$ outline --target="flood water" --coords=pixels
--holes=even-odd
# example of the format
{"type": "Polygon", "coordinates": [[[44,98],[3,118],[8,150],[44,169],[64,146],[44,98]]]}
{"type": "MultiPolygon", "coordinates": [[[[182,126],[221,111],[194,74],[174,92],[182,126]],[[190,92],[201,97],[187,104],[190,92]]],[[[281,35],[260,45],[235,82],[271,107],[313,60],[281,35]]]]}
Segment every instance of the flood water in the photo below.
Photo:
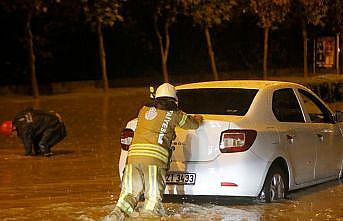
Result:
{"type": "MultiPolygon", "coordinates": [[[[30,106],[47,110],[55,110],[62,115],[67,126],[68,137],[52,149],[55,155],[48,158],[39,156],[31,157],[24,157],[24,148],[18,138],[6,138],[0,135],[0,220],[102,220],[114,207],[120,191],[120,181],[118,173],[118,162],[120,153],[119,136],[127,121],[135,117],[140,106],[148,101],[146,90],[142,88],[130,89],[112,89],[109,95],[105,96],[99,91],[49,96],[42,96],[40,101],[35,101],[29,97],[15,96],[0,96],[0,121],[12,119],[15,113],[26,107],[30,106]]],[[[343,185],[342,180],[330,182],[290,193],[289,200],[280,203],[266,204],[260,204],[252,200],[243,199],[207,200],[182,202],[178,201],[168,201],[164,203],[167,215],[160,220],[241,220],[245,221],[256,220],[336,220],[343,221],[343,185]]],[[[343,110],[343,104],[337,103],[332,106],[343,110]]]]}

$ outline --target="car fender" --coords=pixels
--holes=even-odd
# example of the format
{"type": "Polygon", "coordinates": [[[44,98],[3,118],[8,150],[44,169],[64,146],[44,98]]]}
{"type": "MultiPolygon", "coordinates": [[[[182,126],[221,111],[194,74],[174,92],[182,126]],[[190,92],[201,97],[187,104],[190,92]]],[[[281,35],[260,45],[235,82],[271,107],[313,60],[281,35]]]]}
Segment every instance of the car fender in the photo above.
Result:
{"type": "Polygon", "coordinates": [[[339,180],[341,178],[343,178],[343,160],[342,158],[341,169],[340,167],[339,178],[338,176],[339,180]]]}
{"type": "Polygon", "coordinates": [[[128,151],[122,150],[121,151],[119,160],[118,171],[119,175],[121,180],[122,180],[122,178],[124,171],[126,163],[126,162],[128,151]]]}
{"type": "Polygon", "coordinates": [[[136,118],[131,120],[127,123],[126,128],[132,129],[134,132],[137,126],[137,124],[138,118],[136,118]]]}
{"type": "Polygon", "coordinates": [[[266,169],[264,170],[263,179],[262,178],[260,185],[259,183],[260,190],[258,191],[261,191],[263,187],[265,180],[269,171],[275,162],[281,159],[286,162],[286,169],[288,170],[284,172],[288,173],[285,175],[288,175],[288,189],[290,190],[293,185],[294,181],[293,183],[292,168],[288,165],[290,165],[290,163],[288,159],[286,154],[274,154],[272,158],[270,159],[266,165],[266,169]]]}
{"type": "MultiPolygon", "coordinates": [[[[126,163],[126,160],[128,152],[122,149],[121,150],[119,161],[118,170],[120,178],[121,180],[123,175],[123,174],[126,163]]],[[[126,129],[133,129],[131,130],[135,131],[137,124],[138,118],[137,118],[130,120],[127,124],[125,128],[126,129]]]]}
{"type": "MultiPolygon", "coordinates": [[[[339,178],[343,178],[343,149],[342,152],[342,158],[341,165],[339,173],[339,178]]],[[[340,122],[336,123],[338,127],[342,137],[343,137],[343,122],[340,122]]]]}

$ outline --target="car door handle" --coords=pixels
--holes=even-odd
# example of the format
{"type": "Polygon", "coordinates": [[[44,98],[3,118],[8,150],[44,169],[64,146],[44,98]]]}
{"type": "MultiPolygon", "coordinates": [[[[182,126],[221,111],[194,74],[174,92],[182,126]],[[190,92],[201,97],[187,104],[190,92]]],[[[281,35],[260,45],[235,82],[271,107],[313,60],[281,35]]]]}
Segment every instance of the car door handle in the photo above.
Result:
{"type": "Polygon", "coordinates": [[[329,129],[323,129],[319,132],[324,133],[333,133],[333,130],[329,129]]]}
{"type": "Polygon", "coordinates": [[[324,139],[324,135],[322,134],[316,134],[320,141],[323,141],[324,139]]]}
{"type": "Polygon", "coordinates": [[[294,139],[297,137],[294,135],[287,134],[286,136],[288,141],[292,144],[294,143],[294,139]]]}
{"type": "Polygon", "coordinates": [[[288,134],[286,135],[287,139],[293,139],[297,136],[293,135],[290,135],[288,134]]]}

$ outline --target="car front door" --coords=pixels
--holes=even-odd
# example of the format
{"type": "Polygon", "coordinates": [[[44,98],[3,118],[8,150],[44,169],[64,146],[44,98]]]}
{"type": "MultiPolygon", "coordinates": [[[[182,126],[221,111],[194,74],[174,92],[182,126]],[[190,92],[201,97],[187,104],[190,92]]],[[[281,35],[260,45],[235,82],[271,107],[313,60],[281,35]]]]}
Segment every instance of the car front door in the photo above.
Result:
{"type": "Polygon", "coordinates": [[[316,150],[317,140],[313,134],[312,128],[305,123],[304,115],[298,100],[292,88],[286,88],[274,91],[272,101],[272,108],[274,115],[279,122],[278,125],[278,129],[280,134],[281,142],[285,144],[286,150],[289,155],[289,159],[291,163],[292,171],[292,175],[296,184],[303,184],[314,180],[314,175],[316,155],[315,150],[316,150]]]}
{"type": "Polygon", "coordinates": [[[341,159],[341,153],[340,149],[342,144],[341,141],[341,133],[339,129],[336,125],[334,121],[330,111],[324,106],[322,102],[313,95],[305,90],[299,89],[299,93],[303,103],[303,105],[309,116],[311,122],[310,126],[317,141],[316,157],[315,178],[318,179],[323,179],[334,176],[337,176],[341,159]]]}

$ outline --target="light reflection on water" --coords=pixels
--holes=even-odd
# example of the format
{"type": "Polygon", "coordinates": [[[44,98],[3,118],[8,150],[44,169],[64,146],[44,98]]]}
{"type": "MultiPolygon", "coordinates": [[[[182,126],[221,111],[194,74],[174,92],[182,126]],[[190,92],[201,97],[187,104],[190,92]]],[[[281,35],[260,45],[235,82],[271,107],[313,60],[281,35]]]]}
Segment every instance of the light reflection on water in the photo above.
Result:
{"type": "MultiPolygon", "coordinates": [[[[120,132],[127,121],[135,117],[140,106],[147,101],[144,89],[113,89],[109,96],[105,97],[101,92],[59,95],[42,97],[39,102],[34,101],[27,97],[1,97],[0,102],[0,121],[13,118],[14,113],[28,106],[33,106],[48,110],[52,109],[61,113],[67,126],[68,137],[54,148],[55,156],[48,158],[23,156],[23,147],[19,140],[0,137],[0,220],[101,220],[113,209],[120,190],[120,183],[117,164],[120,152],[119,139],[120,132]]],[[[291,193],[289,200],[280,203],[268,204],[259,204],[253,201],[248,203],[244,200],[234,200],[228,199],[223,202],[210,201],[200,202],[177,202],[169,201],[164,203],[166,214],[161,220],[252,220],[343,220],[343,185],[341,181],[334,181],[291,193]]],[[[335,108],[343,110],[343,102],[329,105],[335,108]]],[[[128,220],[140,220],[136,217],[128,220]]]]}

